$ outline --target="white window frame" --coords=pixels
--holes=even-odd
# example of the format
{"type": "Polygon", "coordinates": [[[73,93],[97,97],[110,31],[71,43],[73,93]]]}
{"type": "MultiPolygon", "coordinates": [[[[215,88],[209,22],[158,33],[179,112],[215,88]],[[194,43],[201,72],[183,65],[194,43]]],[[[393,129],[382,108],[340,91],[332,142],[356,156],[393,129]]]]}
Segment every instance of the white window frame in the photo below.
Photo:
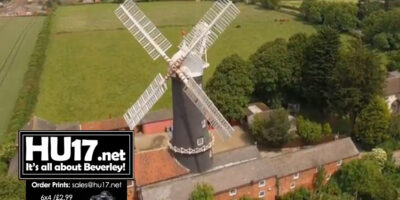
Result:
{"type": "Polygon", "coordinates": [[[202,120],[201,122],[202,128],[206,128],[207,126],[207,121],[206,120],[202,120]]]}
{"type": "Polygon", "coordinates": [[[300,173],[298,171],[297,173],[293,175],[293,179],[295,180],[299,179],[300,175],[300,173]]]}
{"type": "Polygon", "coordinates": [[[265,197],[265,192],[266,191],[263,190],[259,191],[259,193],[258,197],[261,198],[265,197]]]}
{"type": "Polygon", "coordinates": [[[291,188],[292,190],[296,188],[296,186],[295,182],[291,182],[290,186],[290,190],[291,188]]]}
{"type": "Polygon", "coordinates": [[[260,180],[258,184],[259,187],[264,187],[266,185],[266,181],[264,180],[260,180]]]}
{"type": "Polygon", "coordinates": [[[237,194],[237,190],[235,187],[234,189],[230,189],[229,192],[229,196],[235,196],[237,194]]]}
{"type": "Polygon", "coordinates": [[[197,146],[201,146],[204,145],[204,137],[200,137],[199,139],[198,137],[196,141],[197,145],[197,146]]]}
{"type": "Polygon", "coordinates": [[[343,162],[343,160],[339,160],[338,162],[337,160],[337,166],[341,166],[343,162]]]}

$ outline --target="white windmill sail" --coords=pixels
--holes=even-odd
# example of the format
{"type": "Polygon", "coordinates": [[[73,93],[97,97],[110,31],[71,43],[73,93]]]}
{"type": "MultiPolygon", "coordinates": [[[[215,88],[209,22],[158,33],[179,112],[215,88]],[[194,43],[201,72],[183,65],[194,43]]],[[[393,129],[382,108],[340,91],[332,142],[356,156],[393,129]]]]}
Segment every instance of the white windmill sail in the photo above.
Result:
{"type": "Polygon", "coordinates": [[[124,115],[124,118],[131,130],[136,126],[147,113],[161,97],[165,92],[167,88],[166,80],[165,80],[161,74],[158,74],[154,80],[153,80],[149,86],[134,104],[128,110],[124,115]]]}
{"type": "Polygon", "coordinates": [[[132,0],[127,0],[117,8],[114,12],[119,19],[123,24],[141,45],[147,52],[154,61],[160,56],[169,61],[169,59],[165,52],[171,47],[171,43],[167,40],[155,26],[144,14],[132,0]]]}
{"type": "Polygon", "coordinates": [[[231,1],[227,0],[217,0],[213,5],[207,12],[203,17],[181,43],[179,46],[180,49],[188,53],[196,53],[200,56],[203,54],[204,48],[209,48],[215,41],[218,37],[235,18],[236,18],[240,11],[231,1]],[[204,38],[206,39],[205,46],[201,44],[204,38]]]}
{"type": "Polygon", "coordinates": [[[217,131],[223,139],[230,137],[234,130],[228,122],[223,116],[201,88],[192,78],[188,78],[184,82],[186,86],[184,88],[185,93],[191,100],[205,117],[217,131]]]}

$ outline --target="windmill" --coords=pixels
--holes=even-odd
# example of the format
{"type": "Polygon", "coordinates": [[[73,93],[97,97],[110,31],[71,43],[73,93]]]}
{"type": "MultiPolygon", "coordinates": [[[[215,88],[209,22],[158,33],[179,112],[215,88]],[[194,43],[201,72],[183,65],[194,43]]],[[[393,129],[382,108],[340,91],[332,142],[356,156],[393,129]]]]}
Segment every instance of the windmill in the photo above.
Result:
{"type": "Polygon", "coordinates": [[[208,133],[208,125],[207,121],[214,127],[219,135],[224,139],[230,137],[234,130],[201,88],[203,73],[204,69],[208,67],[206,51],[215,41],[218,37],[235,18],[239,13],[238,9],[230,0],[217,0],[189,34],[185,36],[179,46],[179,50],[171,58],[165,53],[171,46],[171,44],[145,15],[132,0],[125,0],[114,12],[119,19],[150,56],[154,60],[161,57],[167,62],[168,66],[167,74],[164,76],[158,74],[141,96],[128,110],[124,115],[124,118],[131,130],[136,126],[151,108],[161,97],[167,89],[166,80],[172,79],[173,113],[173,136],[169,144],[170,149],[174,152],[176,159],[182,164],[193,172],[199,172],[204,171],[210,168],[212,163],[212,154],[211,149],[214,141],[212,136],[208,133]]]}

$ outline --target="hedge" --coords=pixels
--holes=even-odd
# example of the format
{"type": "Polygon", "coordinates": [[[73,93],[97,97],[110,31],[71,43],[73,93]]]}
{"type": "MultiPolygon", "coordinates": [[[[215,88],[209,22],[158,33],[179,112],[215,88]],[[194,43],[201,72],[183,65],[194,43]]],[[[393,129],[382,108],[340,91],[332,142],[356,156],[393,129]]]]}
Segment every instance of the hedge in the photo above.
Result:
{"type": "MultiPolygon", "coordinates": [[[[47,47],[49,42],[49,38],[51,21],[52,15],[46,17],[42,28],[38,36],[34,49],[33,53],[31,55],[27,71],[25,74],[23,82],[23,86],[19,92],[19,96],[17,100],[14,108],[13,115],[8,125],[7,134],[4,134],[6,138],[1,145],[0,152],[0,162],[6,162],[7,166],[10,156],[11,155],[15,155],[16,149],[13,143],[15,142],[18,130],[22,129],[23,127],[30,119],[37,101],[37,96],[39,92],[39,82],[45,60],[46,56],[45,56],[47,47]],[[10,151],[10,146],[14,146],[11,150],[10,151]]],[[[4,172],[4,168],[2,171],[4,172]]]]}

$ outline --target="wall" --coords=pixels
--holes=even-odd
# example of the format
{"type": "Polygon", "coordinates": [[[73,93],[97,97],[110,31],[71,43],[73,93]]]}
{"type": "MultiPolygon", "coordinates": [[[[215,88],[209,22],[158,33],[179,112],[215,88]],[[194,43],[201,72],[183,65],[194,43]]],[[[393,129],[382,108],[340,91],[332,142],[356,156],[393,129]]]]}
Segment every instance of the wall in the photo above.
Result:
{"type": "MultiPolygon", "coordinates": [[[[279,195],[281,196],[287,193],[297,189],[301,187],[304,187],[309,189],[313,189],[313,182],[318,172],[317,167],[299,172],[299,177],[298,179],[294,179],[294,174],[292,174],[279,178],[279,195]],[[294,182],[295,184],[295,188],[291,189],[290,184],[294,182]]],[[[354,159],[358,158],[358,156],[350,158],[349,158],[342,160],[342,164],[340,165],[339,166],[337,161],[326,164],[324,166],[326,174],[326,180],[328,181],[330,178],[343,164],[348,162],[354,159]]]]}
{"type": "Polygon", "coordinates": [[[264,198],[260,198],[260,199],[269,200],[274,200],[276,195],[276,181],[275,177],[271,177],[266,180],[266,182],[265,186],[261,187],[259,187],[258,183],[260,182],[256,181],[253,183],[236,188],[238,190],[237,191],[236,195],[232,196],[229,195],[229,191],[220,192],[215,195],[215,200],[225,200],[238,199],[243,196],[245,196],[253,198],[258,198],[259,192],[264,190],[265,194],[264,198]]]}
{"type": "Polygon", "coordinates": [[[172,120],[167,120],[154,122],[142,125],[142,131],[144,134],[159,133],[166,132],[166,127],[169,127],[173,125],[173,120],[171,119],[172,120]]]}

